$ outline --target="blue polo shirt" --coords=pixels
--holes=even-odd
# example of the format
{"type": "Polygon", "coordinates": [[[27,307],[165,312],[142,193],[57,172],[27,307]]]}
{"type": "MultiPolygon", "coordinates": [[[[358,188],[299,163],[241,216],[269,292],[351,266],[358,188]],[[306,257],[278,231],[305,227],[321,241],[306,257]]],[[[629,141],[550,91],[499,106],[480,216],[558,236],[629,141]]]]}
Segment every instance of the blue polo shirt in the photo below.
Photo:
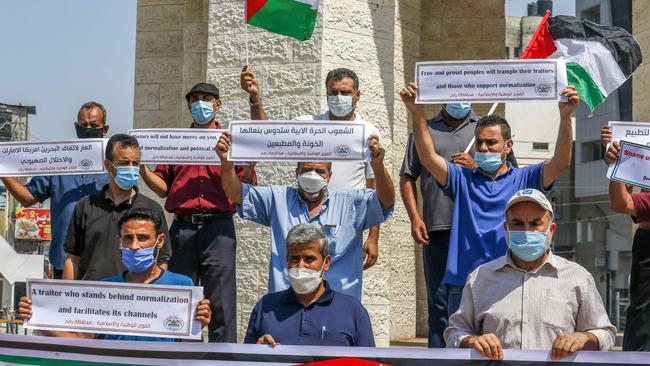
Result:
{"type": "MultiPolygon", "coordinates": [[[[166,270],[162,270],[161,275],[149,284],[162,285],[187,286],[194,286],[193,282],[189,277],[166,270]]],[[[153,337],[141,336],[118,335],[110,334],[101,334],[100,339],[111,340],[136,341],[147,341],[170,342],[174,342],[178,339],[172,338],[153,337]]],[[[102,281],[125,283],[126,281],[125,277],[126,271],[123,274],[117,275],[103,279],[102,281]]]]}
{"type": "Polygon", "coordinates": [[[505,216],[505,208],[508,201],[518,190],[529,188],[533,188],[547,194],[551,187],[547,190],[543,186],[543,163],[515,169],[508,161],[509,171],[493,179],[476,169],[472,171],[448,162],[447,186],[443,188],[454,198],[454,207],[446,271],[443,282],[450,285],[464,286],[469,274],[480,265],[505,255],[507,250],[506,233],[504,228],[505,216]]]}
{"type": "Polygon", "coordinates": [[[297,299],[294,291],[290,288],[286,290],[274,293],[269,293],[260,299],[251,313],[244,343],[256,343],[259,338],[266,334],[270,334],[276,342],[285,345],[347,346],[375,347],[371,323],[367,311],[357,299],[333,290],[329,287],[328,282],[324,280],[325,292],[319,299],[305,308],[297,299]]]}
{"type": "Polygon", "coordinates": [[[101,174],[91,174],[48,176],[39,176],[33,177],[26,187],[38,202],[43,202],[49,198],[50,202],[51,227],[52,239],[50,244],[48,257],[50,262],[55,269],[63,270],[66,255],[63,248],[68,226],[71,220],[75,205],[80,199],[91,194],[101,191],[103,186],[108,184],[108,174],[103,173],[101,174]]]}
{"type": "Polygon", "coordinates": [[[239,216],[271,228],[271,254],[269,280],[269,292],[276,292],[290,288],[288,280],[285,240],[289,230],[298,224],[309,223],[316,224],[322,228],[328,240],[331,259],[330,269],[325,274],[325,278],[335,290],[361,299],[363,231],[381,223],[390,217],[393,207],[383,211],[375,190],[368,189],[337,190],[328,192],[320,212],[310,219],[307,204],[300,195],[298,189],[287,186],[254,186],[242,184],[242,204],[237,207],[239,216]]]}

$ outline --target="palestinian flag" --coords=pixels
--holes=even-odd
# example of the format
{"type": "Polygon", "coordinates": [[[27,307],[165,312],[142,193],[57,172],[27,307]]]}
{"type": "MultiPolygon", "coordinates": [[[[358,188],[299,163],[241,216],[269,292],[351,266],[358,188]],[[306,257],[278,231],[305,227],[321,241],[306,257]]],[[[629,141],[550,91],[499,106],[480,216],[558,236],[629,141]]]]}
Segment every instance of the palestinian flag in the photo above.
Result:
{"type": "Polygon", "coordinates": [[[639,45],[632,35],[623,29],[618,27],[602,25],[570,16],[559,15],[551,18],[548,10],[521,58],[557,58],[565,59],[567,63],[567,76],[569,84],[575,86],[582,100],[588,105],[591,112],[605,100],[607,96],[625,82],[642,62],[642,53],[639,45]]]}
{"type": "Polygon", "coordinates": [[[268,31],[292,37],[302,41],[310,39],[312,35],[316,22],[320,0],[246,0],[246,18],[248,24],[264,29],[268,31]]]}

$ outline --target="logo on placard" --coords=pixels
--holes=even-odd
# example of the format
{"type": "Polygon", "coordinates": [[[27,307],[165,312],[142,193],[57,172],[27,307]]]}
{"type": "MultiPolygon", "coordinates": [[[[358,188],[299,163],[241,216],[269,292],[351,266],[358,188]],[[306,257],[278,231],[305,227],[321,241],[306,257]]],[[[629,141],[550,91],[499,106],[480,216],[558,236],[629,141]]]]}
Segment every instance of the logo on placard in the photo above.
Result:
{"type": "Polygon", "coordinates": [[[164,320],[164,327],[169,330],[176,331],[181,330],[183,326],[183,320],[176,316],[170,316],[164,320]]]}
{"type": "Polygon", "coordinates": [[[349,156],[351,152],[352,148],[347,145],[338,145],[337,147],[336,145],[334,152],[337,156],[344,157],[349,156]]]}
{"type": "Polygon", "coordinates": [[[537,84],[535,91],[537,95],[542,96],[546,96],[550,95],[552,91],[552,87],[550,85],[544,84],[539,84],[538,86],[537,84]]]}
{"type": "Polygon", "coordinates": [[[87,170],[92,168],[93,167],[93,163],[91,160],[87,159],[83,159],[79,161],[79,164],[78,164],[81,169],[87,170]]]}

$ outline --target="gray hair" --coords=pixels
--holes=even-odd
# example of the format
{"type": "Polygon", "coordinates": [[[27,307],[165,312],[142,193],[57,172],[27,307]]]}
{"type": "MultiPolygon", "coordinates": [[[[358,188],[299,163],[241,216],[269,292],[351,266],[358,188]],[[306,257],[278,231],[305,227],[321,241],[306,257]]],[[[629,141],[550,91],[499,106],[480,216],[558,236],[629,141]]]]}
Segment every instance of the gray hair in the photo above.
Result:
{"type": "Polygon", "coordinates": [[[329,255],[327,239],[323,230],[319,226],[312,224],[298,224],[289,231],[286,238],[286,245],[287,249],[291,245],[295,245],[302,246],[313,243],[318,242],[320,246],[320,252],[324,260],[329,255]]]}

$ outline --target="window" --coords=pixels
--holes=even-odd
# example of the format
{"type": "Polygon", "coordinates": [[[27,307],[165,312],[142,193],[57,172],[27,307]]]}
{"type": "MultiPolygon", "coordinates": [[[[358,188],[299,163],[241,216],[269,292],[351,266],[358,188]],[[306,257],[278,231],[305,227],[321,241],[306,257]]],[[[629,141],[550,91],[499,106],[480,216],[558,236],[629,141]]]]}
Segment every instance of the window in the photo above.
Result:
{"type": "Polygon", "coordinates": [[[533,142],[533,147],[531,148],[535,151],[549,151],[549,143],[533,142]]]}
{"type": "Polygon", "coordinates": [[[514,58],[519,58],[520,56],[520,48],[518,47],[514,47],[514,58]]]}
{"type": "Polygon", "coordinates": [[[510,53],[510,47],[505,47],[505,59],[509,59],[511,58],[510,53]]]}
{"type": "Polygon", "coordinates": [[[576,241],[577,243],[581,243],[582,241],[582,222],[578,221],[577,223],[576,221],[576,241]]]}
{"type": "Polygon", "coordinates": [[[583,19],[591,21],[591,22],[600,23],[600,7],[599,5],[591,8],[585,9],[587,10],[582,11],[582,17],[583,19]]]}
{"type": "Polygon", "coordinates": [[[604,156],[606,152],[606,148],[598,141],[582,143],[581,160],[583,163],[592,161],[601,160],[604,156]]]}
{"type": "Polygon", "coordinates": [[[592,242],[593,240],[593,233],[592,222],[588,222],[587,225],[587,242],[592,242]]]}

